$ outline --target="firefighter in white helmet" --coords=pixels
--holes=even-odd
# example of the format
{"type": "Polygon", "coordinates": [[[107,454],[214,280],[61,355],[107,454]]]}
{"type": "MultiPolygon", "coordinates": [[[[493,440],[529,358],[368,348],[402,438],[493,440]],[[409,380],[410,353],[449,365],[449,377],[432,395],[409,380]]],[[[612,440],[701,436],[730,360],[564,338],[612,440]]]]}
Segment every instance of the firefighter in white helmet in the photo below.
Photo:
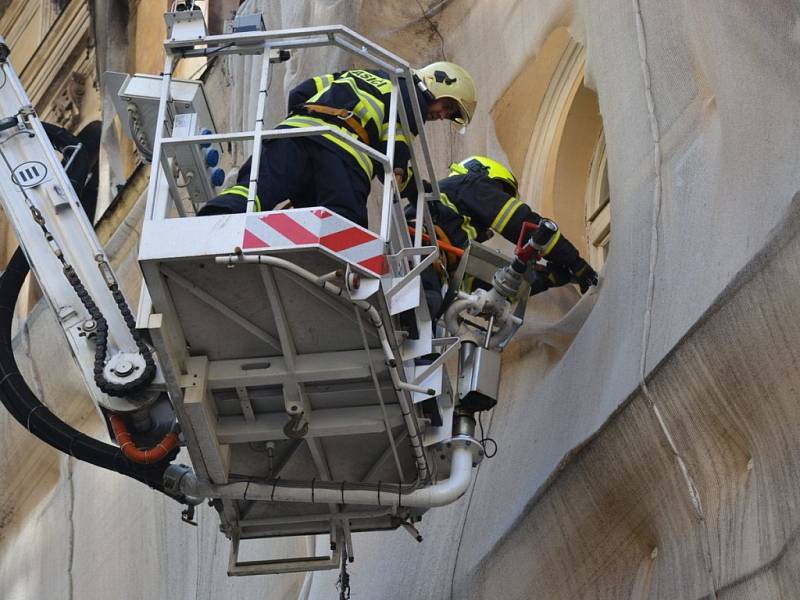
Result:
{"type": "MultiPolygon", "coordinates": [[[[366,202],[373,176],[383,177],[383,170],[364,152],[331,133],[319,135],[265,140],[262,146],[259,173],[250,174],[250,159],[242,167],[235,185],[207,203],[199,215],[244,212],[247,204],[247,187],[252,178],[257,184],[256,211],[270,210],[288,198],[293,207],[324,206],[363,226],[367,225],[366,202]]],[[[392,85],[388,73],[378,70],[353,69],[310,78],[291,90],[288,100],[289,116],[278,125],[278,129],[328,126],[383,153],[387,151],[389,110],[392,85]]],[[[477,104],[474,82],[466,71],[454,63],[436,62],[414,72],[414,86],[424,122],[448,119],[462,125],[469,124],[477,104]]],[[[415,122],[408,87],[404,79],[399,78],[399,92],[408,116],[412,139],[407,139],[398,128],[394,151],[394,174],[402,194],[411,178],[409,146],[421,125],[415,122]]]]}
{"type": "Polygon", "coordinates": [[[449,119],[459,124],[466,125],[470,122],[474,114],[477,104],[476,92],[473,80],[466,70],[454,63],[446,62],[434,62],[415,72],[417,86],[428,101],[428,120],[441,119],[449,119]],[[457,111],[440,114],[435,114],[447,106],[451,111],[453,107],[449,100],[457,104],[457,111]]]}

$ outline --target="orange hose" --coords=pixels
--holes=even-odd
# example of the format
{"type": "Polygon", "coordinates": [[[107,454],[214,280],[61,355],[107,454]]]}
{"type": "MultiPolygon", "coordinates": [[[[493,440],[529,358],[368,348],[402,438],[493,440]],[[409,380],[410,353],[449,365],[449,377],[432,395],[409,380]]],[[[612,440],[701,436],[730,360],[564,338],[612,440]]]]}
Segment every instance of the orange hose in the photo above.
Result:
{"type": "Polygon", "coordinates": [[[178,443],[178,434],[173,432],[168,433],[165,437],[152,448],[148,449],[141,449],[136,446],[129,432],[125,423],[120,416],[112,414],[110,417],[110,421],[115,438],[125,456],[132,461],[142,464],[152,464],[164,459],[168,453],[174,449],[178,443]]]}
{"type": "MultiPolygon", "coordinates": [[[[463,256],[464,250],[447,243],[437,239],[437,244],[440,248],[446,252],[452,253],[456,256],[463,256]]],[[[416,231],[414,227],[408,225],[408,229],[411,235],[415,235],[416,231]]],[[[424,232],[422,238],[426,241],[430,241],[429,235],[424,232]]]]}

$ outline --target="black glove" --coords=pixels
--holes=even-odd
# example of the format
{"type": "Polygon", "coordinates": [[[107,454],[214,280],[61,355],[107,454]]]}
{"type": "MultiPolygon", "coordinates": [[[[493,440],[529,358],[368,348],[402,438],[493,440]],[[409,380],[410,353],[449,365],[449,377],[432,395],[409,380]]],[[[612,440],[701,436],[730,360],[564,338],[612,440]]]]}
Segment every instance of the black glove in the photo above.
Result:
{"type": "Polygon", "coordinates": [[[584,259],[579,257],[571,266],[570,269],[580,288],[582,294],[586,293],[590,286],[596,286],[598,282],[598,277],[595,271],[584,259]]]}
{"type": "MultiPolygon", "coordinates": [[[[415,200],[418,192],[417,191],[416,181],[412,174],[409,175],[409,180],[404,190],[400,193],[400,197],[411,200],[415,200]]],[[[424,193],[430,193],[433,191],[433,187],[429,181],[422,179],[424,193]]]]}
{"type": "Polygon", "coordinates": [[[545,291],[553,287],[559,287],[571,282],[573,277],[569,269],[550,263],[542,270],[535,268],[528,271],[525,276],[531,286],[530,295],[534,295],[545,291]]]}
{"type": "Polygon", "coordinates": [[[560,267],[568,269],[574,277],[580,288],[581,293],[585,293],[591,285],[596,285],[598,281],[597,274],[589,264],[579,255],[578,251],[572,243],[562,235],[559,236],[554,245],[543,256],[549,262],[560,267]]]}

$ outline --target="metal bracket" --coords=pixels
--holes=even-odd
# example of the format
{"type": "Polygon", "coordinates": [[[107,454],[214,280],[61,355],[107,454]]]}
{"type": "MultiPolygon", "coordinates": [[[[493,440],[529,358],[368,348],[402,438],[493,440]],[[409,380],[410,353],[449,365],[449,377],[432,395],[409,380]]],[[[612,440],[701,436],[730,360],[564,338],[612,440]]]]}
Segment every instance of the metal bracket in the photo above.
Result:
{"type": "Polygon", "coordinates": [[[491,283],[495,272],[510,263],[511,259],[499,251],[477,242],[471,240],[458,265],[455,273],[451,279],[451,284],[458,290],[467,276],[472,276],[487,283],[491,283]]]}
{"type": "Polygon", "coordinates": [[[458,447],[464,447],[470,450],[472,457],[473,467],[474,467],[481,463],[485,455],[485,451],[482,444],[471,436],[463,435],[457,435],[445,443],[445,449],[448,454],[452,454],[453,450],[458,447]]]}
{"type": "Polygon", "coordinates": [[[172,41],[190,41],[195,42],[203,38],[207,34],[206,27],[202,12],[199,10],[183,10],[185,11],[168,12],[164,14],[164,18],[168,31],[168,38],[172,41]]]}
{"type": "Polygon", "coordinates": [[[197,527],[198,523],[194,520],[195,518],[195,505],[190,505],[181,512],[181,520],[186,523],[193,526],[197,527]]]}
{"type": "Polygon", "coordinates": [[[389,256],[389,259],[394,259],[403,258],[407,256],[422,255],[426,255],[424,259],[421,261],[389,289],[383,293],[388,301],[416,277],[425,269],[432,264],[438,255],[438,248],[434,246],[427,246],[416,248],[405,248],[396,254],[389,256]]]}
{"type": "Polygon", "coordinates": [[[530,292],[530,285],[527,281],[523,280],[517,295],[517,303],[512,315],[517,319],[517,320],[506,339],[501,341],[497,347],[501,350],[505,348],[523,324],[530,292]]]}
{"type": "Polygon", "coordinates": [[[235,391],[239,399],[240,406],[244,417],[245,421],[250,422],[254,422],[256,419],[251,400],[246,386],[236,386],[235,391]]]}
{"type": "Polygon", "coordinates": [[[449,358],[451,354],[458,350],[461,344],[460,338],[456,337],[448,337],[444,338],[435,338],[432,345],[437,346],[450,344],[440,355],[437,359],[433,361],[430,365],[416,377],[414,384],[419,385],[432,373],[437,369],[449,358]]]}
{"type": "Polygon", "coordinates": [[[361,276],[357,279],[358,283],[357,287],[349,284],[354,281],[353,277],[360,275],[352,269],[352,265],[348,264],[345,271],[345,280],[348,284],[348,291],[352,299],[359,300],[366,300],[372,296],[380,288],[381,280],[371,277],[361,276]]]}

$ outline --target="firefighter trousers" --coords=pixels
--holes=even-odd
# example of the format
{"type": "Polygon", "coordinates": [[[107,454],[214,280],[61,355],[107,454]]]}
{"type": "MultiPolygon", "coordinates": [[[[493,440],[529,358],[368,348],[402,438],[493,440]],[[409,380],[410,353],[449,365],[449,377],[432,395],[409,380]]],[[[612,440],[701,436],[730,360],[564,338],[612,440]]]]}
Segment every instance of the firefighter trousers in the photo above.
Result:
{"type": "MultiPolygon", "coordinates": [[[[365,175],[360,172],[339,153],[309,138],[280,138],[265,141],[262,147],[261,158],[257,180],[257,192],[261,205],[261,210],[272,210],[279,204],[289,199],[293,208],[322,206],[362,226],[367,227],[367,199],[370,189],[370,184],[365,175]]],[[[208,202],[198,215],[246,212],[246,199],[239,195],[223,194],[208,202]]],[[[251,166],[250,158],[240,168],[237,185],[249,186],[251,166]]]]}

